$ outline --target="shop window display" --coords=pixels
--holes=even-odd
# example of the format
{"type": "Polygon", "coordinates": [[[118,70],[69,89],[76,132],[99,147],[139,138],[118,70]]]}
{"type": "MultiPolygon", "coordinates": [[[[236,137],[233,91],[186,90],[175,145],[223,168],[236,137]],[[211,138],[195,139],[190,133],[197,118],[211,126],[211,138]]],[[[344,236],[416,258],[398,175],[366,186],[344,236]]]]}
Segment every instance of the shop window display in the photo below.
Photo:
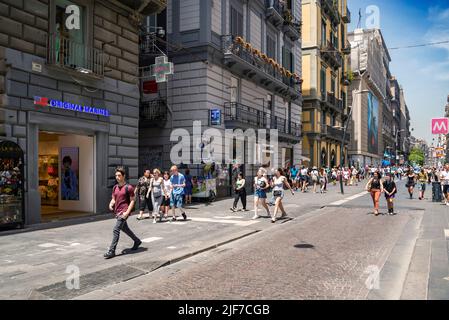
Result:
{"type": "Polygon", "coordinates": [[[23,166],[24,161],[23,156],[23,152],[19,146],[13,142],[7,141],[0,141],[0,227],[13,225],[23,227],[24,223],[24,183],[23,179],[24,175],[23,166]]]}
{"type": "Polygon", "coordinates": [[[51,206],[58,206],[59,187],[58,168],[59,170],[58,161],[58,155],[39,155],[39,189],[41,196],[41,204],[51,206]]]}

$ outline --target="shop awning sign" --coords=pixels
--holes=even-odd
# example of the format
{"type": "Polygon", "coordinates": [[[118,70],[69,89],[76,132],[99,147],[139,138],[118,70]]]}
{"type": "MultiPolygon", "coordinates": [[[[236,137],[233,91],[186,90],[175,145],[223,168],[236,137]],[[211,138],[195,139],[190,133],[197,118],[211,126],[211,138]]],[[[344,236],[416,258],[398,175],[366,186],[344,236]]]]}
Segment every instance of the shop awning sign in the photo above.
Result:
{"type": "Polygon", "coordinates": [[[99,108],[90,106],[71,103],[58,100],[55,100],[44,97],[34,96],[34,104],[39,106],[46,107],[55,108],[73,111],[96,115],[108,117],[110,116],[109,110],[103,108],[99,108]]]}

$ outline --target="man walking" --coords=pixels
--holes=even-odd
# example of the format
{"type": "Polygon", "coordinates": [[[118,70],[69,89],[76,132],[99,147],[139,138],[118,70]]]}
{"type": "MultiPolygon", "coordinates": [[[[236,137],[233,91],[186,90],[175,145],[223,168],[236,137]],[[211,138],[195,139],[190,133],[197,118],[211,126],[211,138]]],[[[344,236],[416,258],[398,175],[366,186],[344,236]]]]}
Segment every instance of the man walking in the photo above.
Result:
{"type": "Polygon", "coordinates": [[[445,164],[444,168],[440,175],[441,185],[442,183],[443,188],[443,192],[445,203],[448,207],[449,205],[449,164],[445,164]]]}
{"type": "Polygon", "coordinates": [[[130,215],[134,207],[135,201],[135,196],[134,187],[126,183],[125,176],[125,169],[122,167],[116,167],[115,176],[117,183],[113,189],[111,201],[108,208],[116,214],[116,224],[113,230],[113,237],[111,245],[108,252],[104,254],[104,258],[109,259],[114,257],[120,235],[120,231],[122,231],[130,237],[134,242],[132,249],[134,251],[138,249],[142,242],[130,229],[127,223],[127,219],[130,215]]]}
{"type": "Polygon", "coordinates": [[[172,220],[176,222],[176,214],[175,209],[178,208],[181,212],[183,219],[187,221],[187,216],[183,207],[183,203],[184,189],[186,184],[184,175],[179,172],[176,165],[171,167],[171,176],[170,180],[172,184],[172,195],[170,200],[171,202],[172,212],[173,216],[172,220]]]}

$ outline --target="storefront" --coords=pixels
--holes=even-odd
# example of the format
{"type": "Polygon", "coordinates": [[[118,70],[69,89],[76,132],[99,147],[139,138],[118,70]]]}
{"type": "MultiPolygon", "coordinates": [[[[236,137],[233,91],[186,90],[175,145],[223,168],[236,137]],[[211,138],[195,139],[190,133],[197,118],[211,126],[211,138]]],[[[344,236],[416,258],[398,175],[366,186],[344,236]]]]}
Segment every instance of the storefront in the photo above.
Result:
{"type": "MultiPolygon", "coordinates": [[[[3,140],[16,143],[23,151],[23,175],[24,179],[23,215],[18,221],[27,225],[88,215],[103,214],[109,212],[108,205],[110,201],[112,188],[115,184],[114,171],[119,164],[125,166],[128,173],[128,182],[136,185],[138,176],[138,130],[139,108],[139,88],[132,84],[106,78],[102,79],[91,79],[80,74],[75,76],[83,80],[82,84],[73,80],[73,76],[64,69],[47,67],[44,59],[7,48],[3,53],[11,65],[8,69],[5,78],[6,91],[1,106],[5,113],[6,124],[3,140]],[[33,71],[31,62],[41,65],[41,71],[33,71]]],[[[18,203],[20,199],[7,198],[8,204],[13,202],[18,203]]],[[[21,194],[6,188],[9,197],[12,191],[15,195],[21,194]]],[[[0,216],[6,216],[1,209],[0,216]]]]}

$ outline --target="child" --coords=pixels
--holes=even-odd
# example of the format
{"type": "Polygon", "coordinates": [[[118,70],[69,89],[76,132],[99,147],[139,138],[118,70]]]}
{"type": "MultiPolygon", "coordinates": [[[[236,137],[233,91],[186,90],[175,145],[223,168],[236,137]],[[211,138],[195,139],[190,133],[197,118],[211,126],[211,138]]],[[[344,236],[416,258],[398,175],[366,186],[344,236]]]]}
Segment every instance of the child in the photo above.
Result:
{"type": "Polygon", "coordinates": [[[385,195],[388,207],[388,213],[391,215],[395,214],[394,213],[394,206],[393,208],[395,195],[397,191],[396,185],[393,178],[391,174],[387,174],[386,177],[384,184],[385,195]]]}

